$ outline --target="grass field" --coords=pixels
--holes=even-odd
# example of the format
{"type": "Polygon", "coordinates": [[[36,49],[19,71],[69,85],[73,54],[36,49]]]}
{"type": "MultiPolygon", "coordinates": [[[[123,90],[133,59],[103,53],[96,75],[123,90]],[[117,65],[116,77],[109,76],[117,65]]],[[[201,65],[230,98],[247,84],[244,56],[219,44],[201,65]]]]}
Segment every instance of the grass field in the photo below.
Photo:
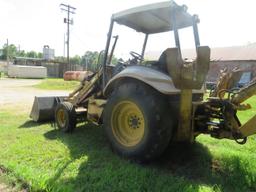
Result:
{"type": "MultiPolygon", "coordinates": [[[[0,110],[0,165],[5,171],[10,182],[17,180],[20,185],[30,186],[31,191],[58,191],[62,192],[69,191],[130,191],[157,191],[237,191],[256,191],[256,137],[250,137],[246,145],[238,145],[234,141],[213,139],[208,136],[199,136],[196,143],[192,146],[170,146],[170,149],[158,160],[149,164],[141,165],[124,160],[111,152],[101,126],[97,126],[87,123],[79,125],[73,134],[64,134],[55,129],[50,123],[38,124],[34,123],[28,119],[28,115],[13,109],[5,109],[0,110]]],[[[249,101],[254,108],[251,110],[239,114],[244,122],[250,116],[255,115],[256,97],[249,101]]]]}
{"type": "Polygon", "coordinates": [[[64,81],[63,79],[53,78],[48,78],[46,79],[45,79],[40,83],[34,86],[36,88],[48,90],[72,90],[81,83],[77,81],[64,81]]]}

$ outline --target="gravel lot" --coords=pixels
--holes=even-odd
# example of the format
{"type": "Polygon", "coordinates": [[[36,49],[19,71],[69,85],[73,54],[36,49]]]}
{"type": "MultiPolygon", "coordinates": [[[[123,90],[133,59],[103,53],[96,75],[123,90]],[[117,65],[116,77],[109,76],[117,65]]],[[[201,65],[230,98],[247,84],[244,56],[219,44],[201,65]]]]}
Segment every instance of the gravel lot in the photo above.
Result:
{"type": "Polygon", "coordinates": [[[0,79],[0,110],[2,106],[3,107],[19,106],[23,108],[24,109],[30,110],[32,106],[33,102],[35,96],[52,96],[56,95],[60,96],[64,96],[68,95],[69,91],[40,90],[42,89],[33,88],[32,86],[41,82],[41,80],[27,79],[16,79],[2,78],[4,79],[0,79]]]}

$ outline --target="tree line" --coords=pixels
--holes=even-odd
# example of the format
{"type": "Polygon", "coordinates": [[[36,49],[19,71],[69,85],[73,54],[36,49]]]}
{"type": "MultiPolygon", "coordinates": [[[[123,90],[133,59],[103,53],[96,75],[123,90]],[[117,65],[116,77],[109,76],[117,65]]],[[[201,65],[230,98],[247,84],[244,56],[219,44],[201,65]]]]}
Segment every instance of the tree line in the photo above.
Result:
{"type": "Polygon", "coordinates": [[[14,44],[10,44],[8,47],[6,43],[0,50],[0,60],[7,60],[7,55],[8,55],[10,60],[11,60],[15,57],[25,57],[38,58],[42,58],[43,56],[44,55],[40,52],[31,51],[27,52],[23,50],[18,50],[18,49],[14,44]]]}
{"type": "MultiPolygon", "coordinates": [[[[102,63],[103,58],[103,54],[97,51],[86,51],[82,56],[78,55],[76,55],[72,57],[70,57],[70,63],[83,66],[89,70],[96,70],[98,66],[97,65],[102,63]]],[[[43,54],[42,52],[30,51],[27,52],[23,50],[19,50],[14,44],[10,44],[8,47],[6,43],[0,50],[0,60],[7,60],[7,54],[10,60],[12,60],[16,57],[20,57],[39,58],[43,58],[43,54]]],[[[57,56],[56,58],[55,56],[55,61],[66,62],[66,58],[62,56],[57,56]]],[[[113,54],[112,60],[112,64],[117,64],[118,60],[118,58],[116,58],[113,54]]]]}

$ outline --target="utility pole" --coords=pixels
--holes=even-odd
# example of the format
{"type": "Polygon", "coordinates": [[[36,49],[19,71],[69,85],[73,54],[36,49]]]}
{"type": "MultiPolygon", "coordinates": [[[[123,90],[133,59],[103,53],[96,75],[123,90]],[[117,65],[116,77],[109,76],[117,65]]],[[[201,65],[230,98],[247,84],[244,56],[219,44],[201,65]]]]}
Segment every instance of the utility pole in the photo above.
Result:
{"type": "Polygon", "coordinates": [[[88,71],[88,57],[86,57],[86,71],[88,71]]]}
{"type": "Polygon", "coordinates": [[[9,43],[7,38],[7,44],[6,42],[7,47],[6,54],[7,64],[7,68],[9,65],[9,43]]]}
{"type": "Polygon", "coordinates": [[[64,44],[63,57],[65,57],[65,51],[66,53],[65,48],[66,44],[65,33],[64,34],[64,44]]]}
{"type": "Polygon", "coordinates": [[[68,69],[71,70],[72,70],[71,63],[70,65],[69,50],[69,46],[70,42],[69,44],[70,38],[70,24],[73,25],[73,19],[70,19],[70,14],[75,14],[75,10],[77,9],[69,5],[64,4],[60,4],[61,8],[61,10],[65,11],[66,13],[67,11],[67,18],[64,18],[64,23],[67,23],[67,55],[68,69]]]}

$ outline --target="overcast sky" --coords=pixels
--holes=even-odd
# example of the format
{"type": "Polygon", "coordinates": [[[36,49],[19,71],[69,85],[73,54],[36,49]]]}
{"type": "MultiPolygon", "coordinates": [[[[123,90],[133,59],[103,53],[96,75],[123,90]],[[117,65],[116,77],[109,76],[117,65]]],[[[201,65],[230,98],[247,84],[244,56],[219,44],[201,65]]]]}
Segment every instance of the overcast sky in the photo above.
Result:
{"type": "MultiPolygon", "coordinates": [[[[59,5],[62,3],[69,4],[77,8],[76,14],[72,16],[74,20],[74,24],[71,29],[70,55],[81,55],[87,50],[92,50],[99,51],[104,49],[111,14],[122,10],[149,3],[160,2],[156,0],[62,0],[0,0],[0,47],[5,43],[8,37],[10,43],[15,44],[16,46],[20,45],[21,50],[29,51],[33,50],[41,52],[44,45],[48,45],[55,49],[56,55],[63,55],[64,49],[64,35],[66,31],[66,25],[62,22],[67,13],[61,11],[59,5]]],[[[211,47],[218,47],[240,45],[256,42],[256,27],[255,23],[256,13],[256,1],[252,0],[175,0],[179,4],[186,4],[188,7],[188,12],[192,14],[198,14],[201,21],[199,25],[199,32],[202,45],[208,45],[211,47]]],[[[137,43],[137,38],[128,35],[123,43],[129,45],[137,43]]],[[[166,39],[148,48],[156,50],[160,45],[166,43],[166,39]]],[[[118,54],[121,54],[124,47],[120,45],[118,54]]],[[[189,47],[189,43],[185,41],[184,47],[189,47]]],[[[127,30],[121,35],[126,36],[127,30]]]]}

